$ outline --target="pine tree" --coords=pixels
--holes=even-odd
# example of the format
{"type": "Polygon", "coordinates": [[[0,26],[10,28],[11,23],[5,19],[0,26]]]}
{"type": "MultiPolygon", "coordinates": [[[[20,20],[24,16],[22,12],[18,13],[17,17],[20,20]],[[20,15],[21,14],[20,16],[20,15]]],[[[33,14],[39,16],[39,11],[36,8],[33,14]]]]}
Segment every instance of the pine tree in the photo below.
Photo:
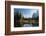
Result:
{"type": "Polygon", "coordinates": [[[21,27],[21,26],[20,22],[19,22],[21,18],[21,15],[18,10],[16,14],[14,17],[14,26],[17,27],[21,27]]]}

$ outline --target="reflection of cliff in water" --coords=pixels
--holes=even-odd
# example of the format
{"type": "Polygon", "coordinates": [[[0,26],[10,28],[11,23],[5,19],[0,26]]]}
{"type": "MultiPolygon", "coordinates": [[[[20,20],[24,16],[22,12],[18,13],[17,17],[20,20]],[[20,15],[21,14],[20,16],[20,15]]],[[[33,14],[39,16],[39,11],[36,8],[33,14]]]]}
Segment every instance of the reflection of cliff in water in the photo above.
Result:
{"type": "Polygon", "coordinates": [[[30,27],[35,26],[39,26],[39,16],[36,16],[36,14],[34,14],[33,13],[32,18],[24,18],[24,16],[20,13],[16,13],[14,16],[14,27],[30,27]]]}

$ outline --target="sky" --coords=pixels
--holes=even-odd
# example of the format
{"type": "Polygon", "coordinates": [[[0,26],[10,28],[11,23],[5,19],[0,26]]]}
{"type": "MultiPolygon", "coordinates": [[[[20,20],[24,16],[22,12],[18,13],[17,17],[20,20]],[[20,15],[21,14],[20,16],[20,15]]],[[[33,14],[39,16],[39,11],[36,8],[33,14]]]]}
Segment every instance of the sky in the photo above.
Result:
{"type": "Polygon", "coordinates": [[[38,9],[30,9],[18,8],[14,8],[14,13],[19,12],[17,11],[21,12],[21,13],[24,17],[25,18],[32,18],[33,13],[37,13],[38,9]]]}

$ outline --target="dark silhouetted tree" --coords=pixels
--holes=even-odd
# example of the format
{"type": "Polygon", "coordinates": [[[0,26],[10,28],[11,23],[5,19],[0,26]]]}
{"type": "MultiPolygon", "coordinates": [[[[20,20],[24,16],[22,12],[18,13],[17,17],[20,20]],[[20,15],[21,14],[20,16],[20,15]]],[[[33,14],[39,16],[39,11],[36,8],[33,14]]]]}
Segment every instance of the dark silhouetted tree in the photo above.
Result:
{"type": "Polygon", "coordinates": [[[21,12],[20,14],[18,10],[16,13],[16,15],[14,15],[14,27],[21,27],[20,21],[21,17],[21,12]]]}

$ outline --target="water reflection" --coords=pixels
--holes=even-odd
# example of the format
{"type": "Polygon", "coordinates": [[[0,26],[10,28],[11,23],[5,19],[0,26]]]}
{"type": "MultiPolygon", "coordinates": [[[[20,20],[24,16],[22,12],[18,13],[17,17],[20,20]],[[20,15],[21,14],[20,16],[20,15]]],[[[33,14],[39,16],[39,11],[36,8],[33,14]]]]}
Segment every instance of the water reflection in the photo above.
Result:
{"type": "Polygon", "coordinates": [[[23,27],[32,27],[32,24],[24,24],[23,27]]]}
{"type": "Polygon", "coordinates": [[[39,26],[38,22],[37,24],[24,24],[23,27],[34,27],[39,26]]]}

